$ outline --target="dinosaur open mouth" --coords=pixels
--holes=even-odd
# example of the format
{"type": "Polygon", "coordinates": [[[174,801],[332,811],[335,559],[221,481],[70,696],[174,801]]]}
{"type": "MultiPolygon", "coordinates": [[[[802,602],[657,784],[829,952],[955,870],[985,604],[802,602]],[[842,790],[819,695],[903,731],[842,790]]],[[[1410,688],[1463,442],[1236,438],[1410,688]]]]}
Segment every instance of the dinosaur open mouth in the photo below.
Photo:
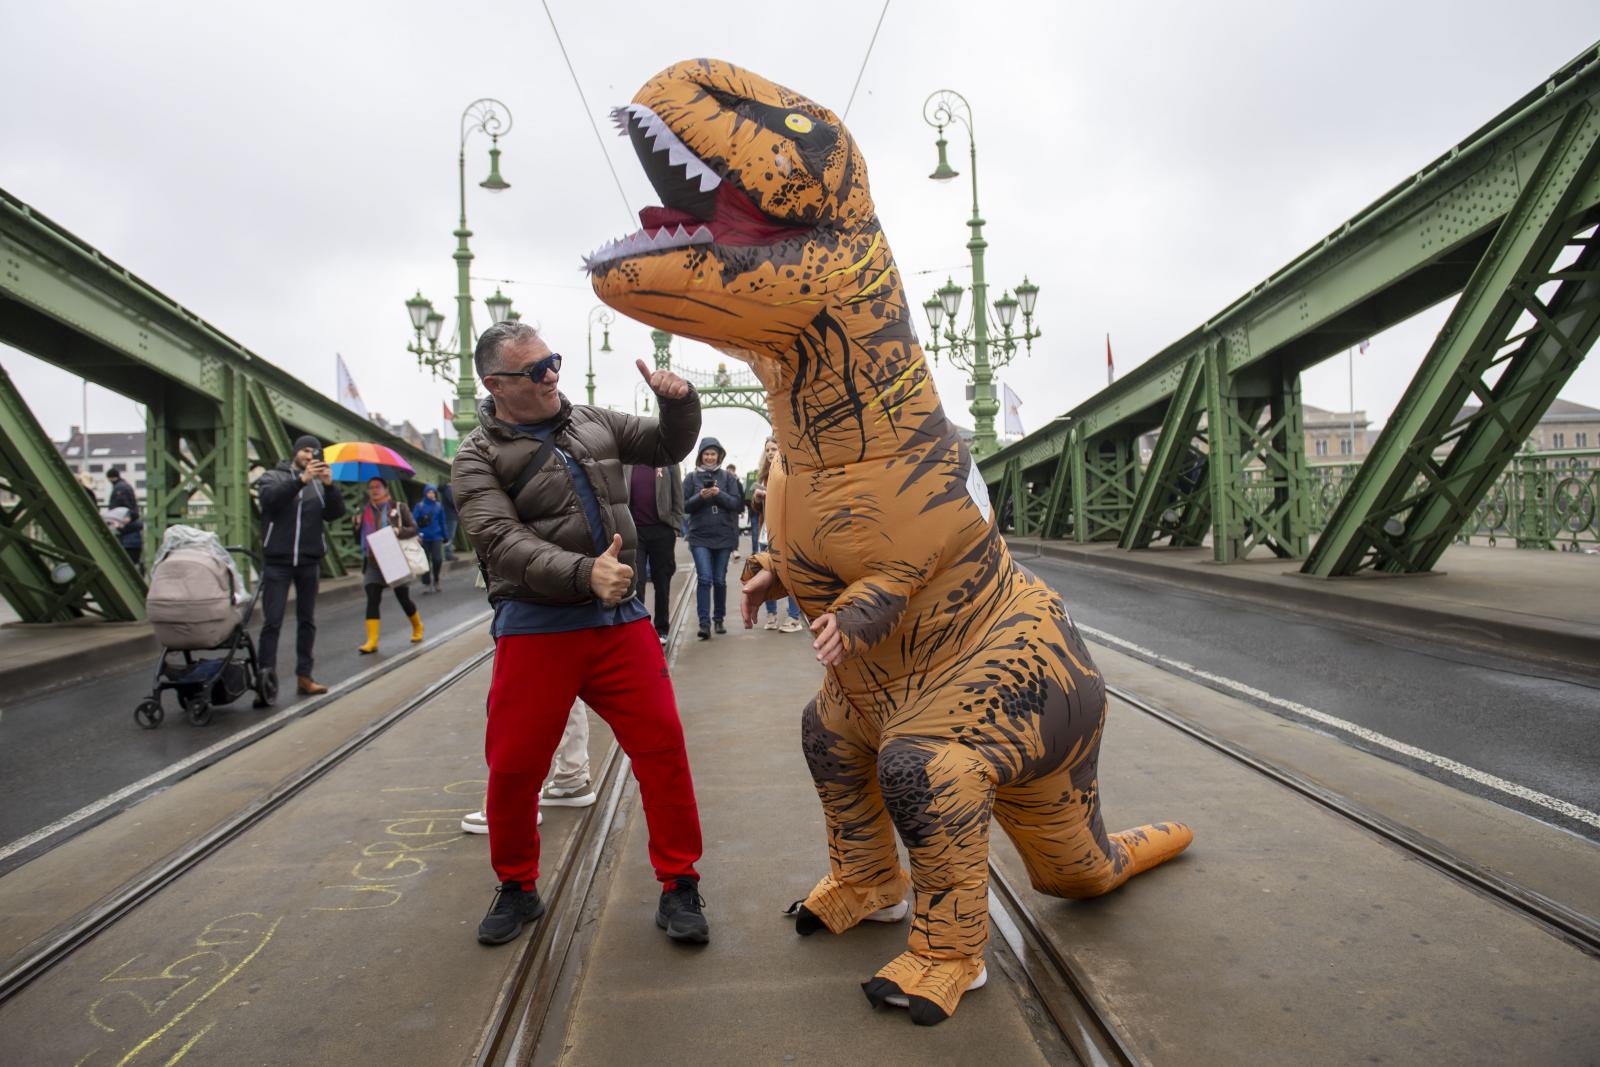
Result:
{"type": "Polygon", "coordinates": [[[611,241],[584,258],[584,268],[591,273],[617,260],[694,245],[764,246],[806,232],[811,227],[778,221],[763,213],[744,191],[706,165],[647,105],[633,104],[612,110],[612,122],[631,140],[647,176],[663,204],[640,210],[641,230],[611,241]]]}

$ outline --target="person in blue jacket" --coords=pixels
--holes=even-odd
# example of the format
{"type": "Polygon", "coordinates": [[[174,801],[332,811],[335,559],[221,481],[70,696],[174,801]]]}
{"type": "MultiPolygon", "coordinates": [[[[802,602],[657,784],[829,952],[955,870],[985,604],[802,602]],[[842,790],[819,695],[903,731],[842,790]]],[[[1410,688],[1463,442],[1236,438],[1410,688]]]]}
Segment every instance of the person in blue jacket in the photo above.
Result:
{"type": "Polygon", "coordinates": [[[739,543],[739,518],[745,506],[741,487],[735,477],[721,467],[726,453],[716,438],[706,437],[700,444],[698,466],[684,478],[683,495],[688,530],[687,537],[697,572],[698,637],[702,640],[710,639],[713,625],[717,634],[725,634],[726,570],[733,551],[739,543]]]}
{"type": "Polygon", "coordinates": [[[423,577],[423,583],[430,593],[440,592],[440,580],[444,545],[447,539],[446,512],[436,485],[429,484],[424,486],[423,499],[413,506],[412,513],[418,528],[420,539],[430,565],[430,574],[423,577]]]}

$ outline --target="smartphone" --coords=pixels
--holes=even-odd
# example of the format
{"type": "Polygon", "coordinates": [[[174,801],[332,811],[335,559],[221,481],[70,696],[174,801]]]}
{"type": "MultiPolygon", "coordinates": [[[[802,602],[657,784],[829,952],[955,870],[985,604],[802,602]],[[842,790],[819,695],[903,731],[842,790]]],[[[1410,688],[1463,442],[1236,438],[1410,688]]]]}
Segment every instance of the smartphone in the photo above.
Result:
{"type": "Polygon", "coordinates": [[[716,486],[716,475],[710,473],[702,475],[702,488],[712,488],[716,486]]]}

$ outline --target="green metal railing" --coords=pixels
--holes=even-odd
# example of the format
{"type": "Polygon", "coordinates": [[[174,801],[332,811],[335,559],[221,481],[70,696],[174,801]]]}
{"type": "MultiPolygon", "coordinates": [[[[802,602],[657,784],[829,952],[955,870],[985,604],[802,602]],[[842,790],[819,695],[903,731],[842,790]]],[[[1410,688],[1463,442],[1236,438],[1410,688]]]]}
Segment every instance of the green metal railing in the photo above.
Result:
{"type": "MultiPolygon", "coordinates": [[[[1482,543],[1492,547],[1509,538],[1519,548],[1577,551],[1600,545],[1600,450],[1564,450],[1518,454],[1492,485],[1470,520],[1455,537],[1458,544],[1482,543]]],[[[1314,533],[1321,533],[1361,467],[1356,463],[1309,464],[1309,525],[1314,533]]],[[[1265,472],[1256,469],[1245,472],[1248,494],[1264,504],[1270,499],[1272,487],[1262,480],[1265,472]]]]}

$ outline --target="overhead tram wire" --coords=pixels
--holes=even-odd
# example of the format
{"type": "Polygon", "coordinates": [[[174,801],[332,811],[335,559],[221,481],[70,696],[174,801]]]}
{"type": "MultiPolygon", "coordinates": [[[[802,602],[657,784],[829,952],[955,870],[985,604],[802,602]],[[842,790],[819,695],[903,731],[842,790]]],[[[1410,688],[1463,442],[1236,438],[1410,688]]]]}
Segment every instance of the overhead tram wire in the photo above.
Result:
{"type": "Polygon", "coordinates": [[[620,196],[623,200],[630,228],[634,227],[637,221],[637,215],[632,209],[593,115],[555,21],[547,0],[540,0],[544,9],[579,96],[584,111],[620,196]]]}
{"type": "Polygon", "coordinates": [[[883,7],[864,56],[844,112],[840,119],[847,120],[866,67],[887,12],[891,0],[884,0],[883,7]]]}

